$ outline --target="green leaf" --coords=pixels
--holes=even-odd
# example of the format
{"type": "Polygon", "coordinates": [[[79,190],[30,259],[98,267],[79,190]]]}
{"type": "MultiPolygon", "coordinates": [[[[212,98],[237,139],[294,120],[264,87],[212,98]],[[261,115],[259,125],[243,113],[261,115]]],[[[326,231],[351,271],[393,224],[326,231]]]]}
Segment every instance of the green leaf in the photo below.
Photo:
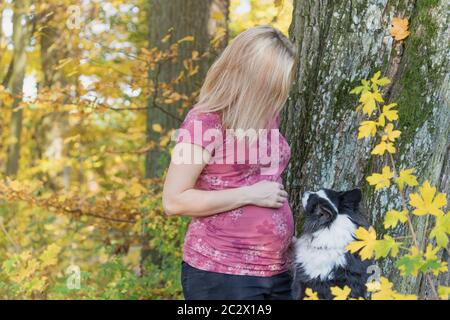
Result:
{"type": "Polygon", "coordinates": [[[429,244],[425,252],[424,257],[425,259],[423,264],[421,268],[421,271],[425,273],[431,271],[434,275],[438,276],[440,272],[444,272],[448,271],[447,264],[448,263],[443,261],[441,262],[440,260],[436,255],[440,248],[438,247],[433,248],[431,244],[429,244]]]}
{"type": "Polygon", "coordinates": [[[449,241],[448,236],[448,227],[450,224],[450,219],[448,214],[441,216],[437,216],[436,219],[434,228],[432,229],[430,233],[430,237],[431,239],[435,238],[438,245],[444,248],[446,248],[448,244],[449,241]]]}
{"type": "Polygon", "coordinates": [[[401,257],[396,261],[395,265],[400,271],[401,275],[408,275],[417,276],[418,272],[423,264],[423,260],[422,256],[419,252],[416,247],[412,247],[411,252],[410,254],[406,254],[401,257]]]}
{"type": "Polygon", "coordinates": [[[389,253],[390,253],[392,257],[396,257],[398,253],[400,244],[395,241],[395,239],[388,235],[384,235],[383,239],[377,241],[374,249],[375,251],[375,259],[378,259],[382,257],[387,257],[389,253]]]}

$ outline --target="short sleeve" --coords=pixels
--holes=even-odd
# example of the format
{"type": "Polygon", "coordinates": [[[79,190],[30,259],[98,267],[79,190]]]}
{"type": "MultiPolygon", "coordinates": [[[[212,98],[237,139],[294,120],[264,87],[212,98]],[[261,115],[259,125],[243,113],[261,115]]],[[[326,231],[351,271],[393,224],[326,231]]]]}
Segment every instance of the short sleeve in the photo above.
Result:
{"type": "Polygon", "coordinates": [[[178,131],[177,143],[189,143],[198,145],[207,150],[212,154],[213,154],[219,140],[222,135],[222,127],[220,117],[217,113],[211,112],[201,112],[193,109],[188,112],[178,131]]]}

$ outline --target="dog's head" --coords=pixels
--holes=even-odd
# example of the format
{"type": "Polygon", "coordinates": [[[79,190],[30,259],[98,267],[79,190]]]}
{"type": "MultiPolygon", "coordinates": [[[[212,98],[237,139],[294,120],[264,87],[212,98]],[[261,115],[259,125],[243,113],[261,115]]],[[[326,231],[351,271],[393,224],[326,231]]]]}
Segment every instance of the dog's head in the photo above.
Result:
{"type": "Polygon", "coordinates": [[[321,189],[316,192],[307,191],[302,195],[302,203],[305,212],[305,216],[303,230],[306,233],[313,233],[317,231],[330,226],[339,214],[347,214],[356,225],[366,225],[364,218],[360,213],[359,206],[362,196],[360,189],[356,189],[340,192],[328,189],[321,189]]]}

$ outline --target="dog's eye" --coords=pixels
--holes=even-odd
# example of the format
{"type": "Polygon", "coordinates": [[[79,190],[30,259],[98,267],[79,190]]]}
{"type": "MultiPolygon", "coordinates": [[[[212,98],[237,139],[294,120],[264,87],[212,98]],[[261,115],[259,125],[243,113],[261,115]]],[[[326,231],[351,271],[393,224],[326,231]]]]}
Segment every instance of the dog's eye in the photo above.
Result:
{"type": "Polygon", "coordinates": [[[330,209],[325,206],[319,206],[318,211],[317,209],[318,213],[318,214],[323,215],[321,216],[325,215],[329,217],[333,216],[332,215],[332,213],[330,209]]]}
{"type": "Polygon", "coordinates": [[[322,207],[322,210],[326,212],[327,214],[332,215],[332,213],[330,209],[326,207],[322,207]]]}

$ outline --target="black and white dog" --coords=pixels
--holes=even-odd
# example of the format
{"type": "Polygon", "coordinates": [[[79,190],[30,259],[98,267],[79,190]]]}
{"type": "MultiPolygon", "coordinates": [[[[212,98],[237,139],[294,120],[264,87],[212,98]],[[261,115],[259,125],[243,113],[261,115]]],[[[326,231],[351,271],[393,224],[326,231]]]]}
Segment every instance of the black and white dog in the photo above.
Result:
{"type": "Polygon", "coordinates": [[[344,192],[338,192],[327,189],[322,189],[316,192],[305,192],[302,198],[302,202],[305,212],[303,231],[301,237],[295,240],[294,280],[292,289],[293,299],[303,299],[305,289],[309,288],[318,293],[319,299],[332,299],[330,287],[338,286],[342,288],[346,285],[351,288],[350,298],[366,297],[366,284],[368,277],[367,269],[374,261],[362,261],[357,254],[352,254],[346,251],[346,246],[354,240],[354,232],[360,226],[366,227],[367,223],[365,218],[359,210],[359,206],[361,199],[361,191],[357,189],[344,192]]]}

